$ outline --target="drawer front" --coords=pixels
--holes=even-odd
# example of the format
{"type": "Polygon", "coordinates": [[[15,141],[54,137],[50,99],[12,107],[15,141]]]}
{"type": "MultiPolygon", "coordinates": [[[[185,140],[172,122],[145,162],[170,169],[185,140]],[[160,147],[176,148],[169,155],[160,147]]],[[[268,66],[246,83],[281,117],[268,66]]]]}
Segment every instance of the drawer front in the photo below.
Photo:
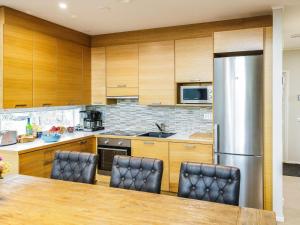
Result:
{"type": "Polygon", "coordinates": [[[170,143],[169,145],[170,163],[170,191],[175,192],[179,191],[178,190],[179,175],[181,163],[186,161],[190,162],[207,163],[213,163],[213,149],[212,145],[195,144],[185,143],[170,143]]]}
{"type": "Polygon", "coordinates": [[[108,88],[107,89],[107,96],[111,97],[126,96],[138,96],[138,88],[130,88],[123,86],[125,87],[108,88]]]}
{"type": "Polygon", "coordinates": [[[133,140],[132,143],[132,156],[139,157],[154,158],[158,159],[163,160],[163,174],[161,190],[165,191],[169,191],[169,151],[168,146],[169,146],[168,142],[161,142],[151,141],[133,140]]]}

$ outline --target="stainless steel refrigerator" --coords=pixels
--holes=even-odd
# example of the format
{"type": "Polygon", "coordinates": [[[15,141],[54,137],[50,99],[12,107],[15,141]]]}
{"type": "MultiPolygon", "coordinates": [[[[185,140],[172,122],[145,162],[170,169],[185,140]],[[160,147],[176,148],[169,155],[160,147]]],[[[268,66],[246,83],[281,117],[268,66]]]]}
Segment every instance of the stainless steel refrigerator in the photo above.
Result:
{"type": "Polygon", "coordinates": [[[240,206],[256,208],[263,208],[263,128],[262,121],[263,87],[263,55],[249,55],[245,56],[218,57],[214,59],[214,137],[215,164],[234,166],[238,167],[241,171],[240,202],[240,206]]]}

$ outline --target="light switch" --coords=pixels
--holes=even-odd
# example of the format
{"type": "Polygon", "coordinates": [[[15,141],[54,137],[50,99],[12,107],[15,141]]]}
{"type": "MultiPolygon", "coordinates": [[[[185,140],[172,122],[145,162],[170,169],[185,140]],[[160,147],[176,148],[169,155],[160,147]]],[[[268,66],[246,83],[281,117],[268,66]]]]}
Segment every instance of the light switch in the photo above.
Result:
{"type": "Polygon", "coordinates": [[[203,117],[204,120],[212,120],[212,113],[205,113],[203,117]]]}

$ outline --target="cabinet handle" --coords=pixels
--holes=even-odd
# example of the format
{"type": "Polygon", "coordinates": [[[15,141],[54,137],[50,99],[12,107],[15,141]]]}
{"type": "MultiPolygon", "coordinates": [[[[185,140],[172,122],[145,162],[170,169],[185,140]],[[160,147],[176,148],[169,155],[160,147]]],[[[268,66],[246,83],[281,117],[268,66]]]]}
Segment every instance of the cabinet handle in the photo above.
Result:
{"type": "Polygon", "coordinates": [[[196,147],[196,145],[190,144],[186,144],[185,147],[191,149],[197,148],[196,147]]]}
{"type": "Polygon", "coordinates": [[[15,108],[23,107],[26,107],[28,105],[26,104],[17,104],[16,103],[15,108]]]}
{"type": "Polygon", "coordinates": [[[48,160],[44,161],[44,166],[48,165],[53,163],[53,160],[48,160]]]}
{"type": "Polygon", "coordinates": [[[127,87],[126,83],[125,85],[116,85],[118,86],[116,87],[123,88],[127,87]]]}
{"type": "Polygon", "coordinates": [[[85,141],[80,141],[81,146],[82,145],[87,143],[86,139],[85,141]]]}
{"type": "Polygon", "coordinates": [[[43,107],[48,107],[52,105],[53,104],[47,103],[42,104],[43,107]]]}
{"type": "Polygon", "coordinates": [[[159,102],[157,103],[153,103],[150,105],[161,105],[163,103],[159,102]]]}
{"type": "Polygon", "coordinates": [[[146,145],[154,145],[154,142],[146,141],[143,143],[146,145]]]}
{"type": "Polygon", "coordinates": [[[104,103],[100,102],[95,102],[92,104],[98,105],[102,105],[104,103]]]}

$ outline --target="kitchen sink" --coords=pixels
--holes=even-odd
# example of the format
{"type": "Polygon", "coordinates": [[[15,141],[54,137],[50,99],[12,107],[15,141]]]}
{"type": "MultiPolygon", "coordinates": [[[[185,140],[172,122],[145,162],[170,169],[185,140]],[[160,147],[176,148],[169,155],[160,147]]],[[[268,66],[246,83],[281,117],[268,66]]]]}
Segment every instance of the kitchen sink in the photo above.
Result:
{"type": "Polygon", "coordinates": [[[147,132],[149,133],[145,133],[137,136],[146,137],[150,137],[163,138],[167,138],[175,134],[176,133],[172,133],[158,132],[147,132]]]}

